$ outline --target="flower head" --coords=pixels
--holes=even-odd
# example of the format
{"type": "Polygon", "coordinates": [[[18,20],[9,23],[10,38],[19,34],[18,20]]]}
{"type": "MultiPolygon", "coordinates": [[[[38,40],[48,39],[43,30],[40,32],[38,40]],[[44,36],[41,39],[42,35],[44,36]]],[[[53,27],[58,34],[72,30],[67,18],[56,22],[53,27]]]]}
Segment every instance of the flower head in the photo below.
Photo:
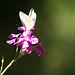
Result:
{"type": "Polygon", "coordinates": [[[24,32],[21,34],[20,32],[19,34],[12,34],[10,36],[8,36],[11,40],[7,40],[7,42],[8,44],[12,44],[13,43],[13,45],[17,45],[17,47],[21,47],[21,49],[20,49],[21,51],[20,52],[22,52],[22,54],[26,53],[30,55],[31,55],[33,50],[35,50],[36,53],[38,54],[38,56],[41,56],[42,53],[44,53],[47,54],[47,52],[44,50],[44,47],[43,45],[35,35],[31,35],[34,33],[32,30],[34,30],[35,28],[33,28],[33,26],[28,28],[28,26],[32,26],[30,25],[31,23],[27,23],[30,22],[30,19],[34,23],[33,21],[34,21],[33,19],[36,18],[36,14],[33,9],[31,9],[28,17],[26,14],[23,13],[23,14],[20,12],[20,19],[21,19],[23,26],[20,27],[18,27],[18,30],[22,30],[24,32]],[[42,49],[41,51],[38,47],[41,47],[42,49]],[[26,18],[28,18],[26,19],[26,18]],[[24,21],[26,21],[24,22],[24,21]],[[25,23],[25,22],[27,22],[25,23]],[[27,25],[29,25],[27,26],[27,25]],[[28,19],[29,18],[29,19],[28,19]],[[26,25],[26,26],[25,25],[26,25]],[[28,29],[27,29],[28,28],[28,29]]]}

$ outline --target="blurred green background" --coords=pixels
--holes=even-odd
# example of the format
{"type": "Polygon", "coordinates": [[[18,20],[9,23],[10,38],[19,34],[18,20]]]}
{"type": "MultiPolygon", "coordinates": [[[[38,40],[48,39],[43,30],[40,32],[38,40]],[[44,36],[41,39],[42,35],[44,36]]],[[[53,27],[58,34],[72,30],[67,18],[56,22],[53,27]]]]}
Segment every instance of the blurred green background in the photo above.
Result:
{"type": "MultiPolygon", "coordinates": [[[[33,7],[37,15],[37,18],[35,27],[36,29],[34,33],[40,40],[45,46],[45,49],[48,53],[48,55],[44,54],[39,57],[34,51],[32,56],[27,55],[25,56],[24,56],[12,65],[7,71],[4,75],[75,75],[75,0],[6,0],[4,1],[0,1],[0,51],[2,51],[5,58],[5,62],[4,67],[4,69],[13,58],[14,58],[15,54],[15,46],[6,44],[7,39],[8,41],[8,36],[12,33],[17,33],[21,32],[17,30],[17,27],[22,25],[19,18],[19,11],[23,11],[24,13],[28,14],[30,9],[33,7]]],[[[1,59],[1,53],[0,55],[0,61],[1,59]]],[[[0,63],[1,65],[1,61],[0,63]]]]}

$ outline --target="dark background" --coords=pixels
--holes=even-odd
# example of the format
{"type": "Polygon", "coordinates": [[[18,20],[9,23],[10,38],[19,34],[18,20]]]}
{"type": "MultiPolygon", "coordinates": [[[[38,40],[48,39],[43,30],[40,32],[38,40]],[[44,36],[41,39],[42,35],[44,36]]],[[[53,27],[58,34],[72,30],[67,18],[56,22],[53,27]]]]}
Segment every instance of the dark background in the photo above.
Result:
{"type": "MultiPolygon", "coordinates": [[[[9,45],[5,42],[8,40],[8,36],[12,33],[17,33],[21,32],[17,30],[17,27],[22,25],[19,18],[19,11],[23,11],[24,13],[28,14],[30,9],[33,7],[37,15],[37,18],[35,27],[36,29],[34,33],[40,40],[45,46],[45,49],[48,53],[48,55],[44,54],[39,57],[34,51],[32,55],[33,56],[26,55],[24,56],[16,62],[8,69],[4,75],[75,75],[75,0],[3,0],[1,1],[0,2],[0,51],[2,51],[5,58],[4,69],[14,57],[15,56],[15,52],[16,46],[10,45],[9,45]]],[[[0,55],[0,61],[1,59],[1,53],[0,55]]]]}

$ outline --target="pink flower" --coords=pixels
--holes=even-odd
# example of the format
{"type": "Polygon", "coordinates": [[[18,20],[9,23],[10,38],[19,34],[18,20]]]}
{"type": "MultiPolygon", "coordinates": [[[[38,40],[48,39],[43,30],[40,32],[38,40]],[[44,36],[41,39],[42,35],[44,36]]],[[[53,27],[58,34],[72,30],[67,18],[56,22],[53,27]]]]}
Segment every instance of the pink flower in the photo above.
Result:
{"type": "Polygon", "coordinates": [[[17,34],[12,34],[9,36],[8,37],[12,40],[7,40],[8,45],[9,44],[12,44],[13,42],[13,45],[18,45],[16,46],[21,48],[20,51],[21,53],[22,51],[22,54],[26,53],[30,55],[33,53],[31,52],[35,50],[35,52],[39,55],[37,56],[41,56],[41,54],[45,53],[46,54],[48,53],[44,50],[44,46],[35,35],[31,35],[35,32],[31,30],[34,30],[35,29],[34,26],[35,26],[36,18],[36,14],[33,8],[32,8],[29,13],[29,15],[24,14],[21,10],[19,13],[19,16],[23,26],[16,28],[19,30],[23,31],[22,35],[21,33],[17,34]],[[39,48],[37,47],[41,47],[41,51],[39,48]]]}
{"type": "Polygon", "coordinates": [[[27,52],[30,56],[31,55],[33,50],[35,50],[35,52],[39,55],[37,56],[41,56],[41,54],[45,53],[46,54],[48,53],[44,50],[44,46],[43,45],[38,39],[35,35],[30,35],[34,32],[32,30],[34,30],[34,28],[29,29],[31,30],[25,30],[24,27],[24,26],[20,27],[18,27],[18,30],[22,30],[23,31],[22,35],[21,33],[17,34],[12,34],[9,36],[8,37],[12,40],[7,40],[8,45],[9,44],[12,44],[12,42],[14,46],[16,43],[18,48],[20,46],[22,51],[26,51],[26,54],[27,52]],[[42,50],[39,50],[38,46],[42,48],[42,50]],[[34,45],[35,45],[35,46],[34,47],[34,45]]]}

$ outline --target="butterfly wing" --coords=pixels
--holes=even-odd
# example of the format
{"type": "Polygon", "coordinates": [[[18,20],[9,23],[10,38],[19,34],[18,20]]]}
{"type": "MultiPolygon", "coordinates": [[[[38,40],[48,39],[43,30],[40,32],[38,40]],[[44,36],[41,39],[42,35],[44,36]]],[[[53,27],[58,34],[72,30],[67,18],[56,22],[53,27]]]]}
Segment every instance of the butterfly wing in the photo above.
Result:
{"type": "Polygon", "coordinates": [[[35,14],[33,12],[31,13],[31,10],[30,10],[30,13],[29,13],[30,15],[29,16],[20,11],[19,13],[19,16],[23,25],[27,31],[28,30],[34,27],[34,24],[35,24],[33,20],[33,18],[32,15],[35,14]],[[32,16],[30,17],[30,15],[32,16]],[[32,14],[32,15],[31,15],[32,14]]]}
{"type": "Polygon", "coordinates": [[[35,25],[36,19],[36,13],[35,13],[33,8],[32,8],[29,13],[29,18],[30,16],[33,21],[35,25]]]}

